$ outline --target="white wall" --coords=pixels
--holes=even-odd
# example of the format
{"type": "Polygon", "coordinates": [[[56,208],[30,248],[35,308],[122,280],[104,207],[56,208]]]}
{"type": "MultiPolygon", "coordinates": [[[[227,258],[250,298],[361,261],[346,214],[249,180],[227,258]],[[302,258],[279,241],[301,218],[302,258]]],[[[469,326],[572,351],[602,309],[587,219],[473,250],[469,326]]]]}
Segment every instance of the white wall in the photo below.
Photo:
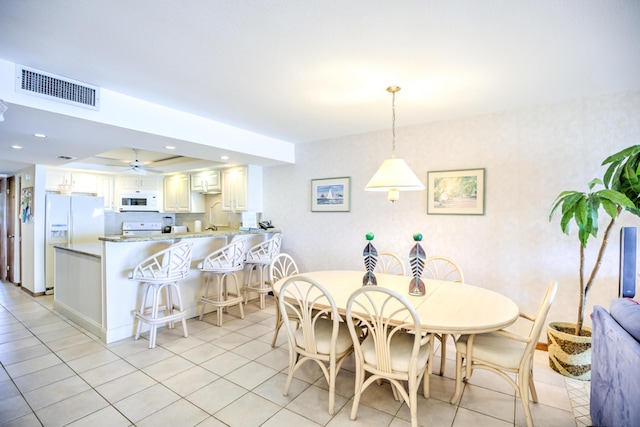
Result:
{"type": "Polygon", "coordinates": [[[43,166],[37,165],[19,171],[15,178],[20,179],[21,187],[17,192],[19,221],[21,221],[21,250],[20,254],[21,260],[21,286],[28,290],[33,294],[43,294],[45,290],[45,270],[44,266],[45,244],[45,170],[43,166]],[[32,221],[22,222],[22,207],[20,206],[22,189],[33,187],[32,221]]]}
{"type": "MultiPolygon", "coordinates": [[[[386,193],[364,192],[363,188],[383,160],[391,155],[391,134],[389,130],[300,145],[296,147],[296,164],[264,169],[264,216],[284,231],[283,250],[295,256],[302,271],[333,269],[364,269],[362,256],[366,232],[375,232],[374,244],[378,250],[398,251],[407,261],[413,233],[424,233],[423,243],[428,255],[448,255],[462,266],[467,282],[496,290],[514,298],[522,310],[533,314],[550,279],[559,281],[559,294],[549,316],[550,320],[575,322],[577,314],[578,241],[574,232],[569,238],[560,232],[559,217],[549,224],[548,217],[553,200],[561,191],[569,189],[586,190],[586,183],[604,172],[600,164],[607,156],[631,145],[640,144],[640,91],[569,102],[402,128],[402,116],[397,116],[396,155],[405,160],[425,184],[427,171],[455,169],[486,168],[486,212],[484,216],[439,216],[426,214],[426,192],[404,192],[395,206],[386,201],[386,193]],[[351,211],[347,213],[310,213],[310,179],[351,176],[351,211]]],[[[587,319],[594,303],[609,307],[609,301],[617,295],[617,262],[620,225],[640,226],[640,219],[625,212],[617,224],[587,308],[587,319]]],[[[593,241],[588,248],[594,253],[597,246],[593,241]]]]}

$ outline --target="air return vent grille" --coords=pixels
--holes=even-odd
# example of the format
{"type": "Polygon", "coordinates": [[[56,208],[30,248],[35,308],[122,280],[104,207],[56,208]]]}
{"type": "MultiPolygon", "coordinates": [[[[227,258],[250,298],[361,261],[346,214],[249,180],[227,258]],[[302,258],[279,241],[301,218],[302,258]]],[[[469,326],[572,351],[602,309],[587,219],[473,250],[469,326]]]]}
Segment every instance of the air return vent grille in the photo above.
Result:
{"type": "Polygon", "coordinates": [[[99,88],[80,82],[65,78],[49,73],[18,65],[16,67],[16,91],[47,98],[53,100],[87,108],[99,110],[99,88]]]}

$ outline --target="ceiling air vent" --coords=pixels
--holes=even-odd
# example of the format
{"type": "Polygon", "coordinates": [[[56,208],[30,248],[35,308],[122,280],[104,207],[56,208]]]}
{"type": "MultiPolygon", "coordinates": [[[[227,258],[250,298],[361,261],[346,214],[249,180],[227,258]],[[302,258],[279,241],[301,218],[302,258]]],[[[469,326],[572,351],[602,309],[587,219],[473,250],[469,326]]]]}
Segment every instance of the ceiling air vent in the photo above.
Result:
{"type": "Polygon", "coordinates": [[[18,65],[16,67],[16,91],[46,98],[53,100],[96,110],[99,110],[99,88],[97,87],[42,71],[18,65]]]}

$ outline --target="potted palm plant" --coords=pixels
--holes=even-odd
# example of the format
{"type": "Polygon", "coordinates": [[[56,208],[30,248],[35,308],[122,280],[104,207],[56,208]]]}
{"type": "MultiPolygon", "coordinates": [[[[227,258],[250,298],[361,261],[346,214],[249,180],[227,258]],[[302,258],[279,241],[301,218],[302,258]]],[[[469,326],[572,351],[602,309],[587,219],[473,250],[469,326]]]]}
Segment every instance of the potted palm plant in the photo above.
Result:
{"type": "Polygon", "coordinates": [[[550,323],[547,328],[549,361],[552,368],[563,375],[585,380],[590,380],[591,340],[591,330],[583,325],[585,309],[589,292],[592,288],[603,258],[610,234],[619,215],[625,210],[640,217],[640,145],[635,145],[610,156],[601,163],[608,166],[603,179],[596,178],[589,182],[587,193],[573,190],[561,192],[555,199],[549,218],[550,221],[560,207],[562,215],[560,222],[561,230],[568,235],[572,223],[577,226],[579,245],[579,295],[577,319],[575,323],[555,322],[550,323]],[[590,270],[585,267],[585,251],[591,238],[598,239],[598,227],[601,208],[610,219],[602,236],[595,261],[590,270]],[[598,185],[604,188],[597,189],[598,185]]]}

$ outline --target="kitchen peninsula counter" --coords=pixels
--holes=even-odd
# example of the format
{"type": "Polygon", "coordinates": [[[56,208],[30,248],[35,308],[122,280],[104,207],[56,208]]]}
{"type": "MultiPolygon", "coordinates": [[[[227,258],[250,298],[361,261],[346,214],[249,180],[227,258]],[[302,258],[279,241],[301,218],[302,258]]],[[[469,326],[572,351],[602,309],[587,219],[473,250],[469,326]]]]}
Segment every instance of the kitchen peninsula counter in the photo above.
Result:
{"type": "Polygon", "coordinates": [[[53,246],[54,278],[54,295],[53,308],[97,336],[100,336],[103,316],[101,276],[102,260],[102,244],[97,241],[93,243],[58,244],[53,246]]]}
{"type": "Polygon", "coordinates": [[[214,231],[209,230],[198,232],[174,233],[165,233],[156,235],[144,236],[140,236],[130,235],[126,236],[120,235],[100,237],[98,240],[112,242],[126,242],[147,241],[151,241],[173,239],[192,239],[194,238],[225,237],[241,235],[254,235],[280,233],[280,230],[274,229],[265,230],[259,229],[242,230],[229,228],[222,228],[214,231]]]}
{"type": "MultiPolygon", "coordinates": [[[[54,308],[107,343],[134,336],[136,324],[133,315],[142,298],[142,287],[140,283],[129,279],[128,275],[141,261],[177,242],[186,241],[193,242],[192,260],[189,276],[180,281],[181,295],[188,319],[199,315],[198,301],[204,289],[204,276],[197,266],[208,254],[239,238],[248,238],[247,248],[264,241],[281,230],[258,230],[221,229],[216,231],[208,230],[202,232],[170,233],[148,236],[110,236],[100,237],[98,242],[72,245],[58,245],[55,249],[55,271],[54,308]]],[[[237,275],[240,283],[245,281],[241,270],[237,275]]],[[[143,333],[149,328],[143,325],[143,333]]]]}

